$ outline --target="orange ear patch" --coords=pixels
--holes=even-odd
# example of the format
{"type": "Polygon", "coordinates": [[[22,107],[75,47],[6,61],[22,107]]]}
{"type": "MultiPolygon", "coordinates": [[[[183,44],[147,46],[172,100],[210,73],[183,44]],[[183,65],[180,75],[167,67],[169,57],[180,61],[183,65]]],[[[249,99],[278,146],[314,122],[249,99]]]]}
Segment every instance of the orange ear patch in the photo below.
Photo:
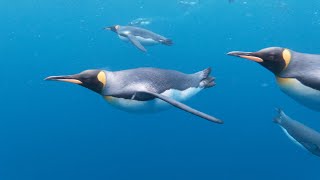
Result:
{"type": "Polygon", "coordinates": [[[106,74],[102,71],[97,75],[97,78],[105,87],[106,83],[106,74]]]}
{"type": "Polygon", "coordinates": [[[282,53],[282,56],[285,61],[286,65],[284,69],[286,69],[289,64],[291,60],[291,53],[289,49],[285,49],[282,53]]]}

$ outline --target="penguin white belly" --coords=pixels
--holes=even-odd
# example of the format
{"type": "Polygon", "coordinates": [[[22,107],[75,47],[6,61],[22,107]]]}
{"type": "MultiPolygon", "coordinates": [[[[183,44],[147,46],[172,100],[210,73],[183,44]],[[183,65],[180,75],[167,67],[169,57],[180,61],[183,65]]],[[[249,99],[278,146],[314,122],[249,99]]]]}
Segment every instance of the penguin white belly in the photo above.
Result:
{"type": "Polygon", "coordinates": [[[277,78],[277,81],[279,86],[281,90],[298,102],[310,108],[315,110],[320,111],[320,91],[314,89],[306,86],[304,85],[296,79],[292,78],[277,78]]]}
{"type": "MultiPolygon", "coordinates": [[[[117,98],[108,96],[105,96],[104,99],[112,105],[120,109],[131,112],[148,113],[156,112],[159,111],[164,110],[171,106],[171,105],[167,103],[162,100],[158,99],[157,98],[149,101],[140,101],[121,98],[117,98]]],[[[189,88],[183,91],[182,91],[171,89],[166,91],[161,94],[168,97],[169,97],[178,101],[183,101],[188,99],[203,89],[204,88],[189,88]]]]}
{"type": "Polygon", "coordinates": [[[138,36],[136,36],[136,37],[141,44],[144,45],[150,46],[155,45],[160,43],[150,38],[145,38],[138,36]]]}
{"type": "MultiPolygon", "coordinates": [[[[150,38],[144,38],[139,36],[135,36],[139,42],[143,45],[149,46],[158,44],[160,43],[150,38]]],[[[124,36],[118,35],[120,39],[126,42],[129,42],[129,39],[128,38],[124,36]]]]}

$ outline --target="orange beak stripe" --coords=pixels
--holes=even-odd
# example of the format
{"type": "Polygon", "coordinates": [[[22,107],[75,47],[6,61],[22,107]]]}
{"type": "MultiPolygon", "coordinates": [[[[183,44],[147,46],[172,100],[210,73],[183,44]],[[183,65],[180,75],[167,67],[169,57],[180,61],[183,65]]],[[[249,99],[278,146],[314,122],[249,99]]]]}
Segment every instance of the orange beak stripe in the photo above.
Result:
{"type": "Polygon", "coordinates": [[[253,61],[262,63],[260,62],[263,62],[263,59],[259,58],[260,57],[250,56],[244,55],[240,55],[239,57],[247,59],[253,61]]]}
{"type": "Polygon", "coordinates": [[[56,79],[56,81],[60,81],[65,82],[76,84],[82,84],[82,82],[76,79],[56,79]]]}

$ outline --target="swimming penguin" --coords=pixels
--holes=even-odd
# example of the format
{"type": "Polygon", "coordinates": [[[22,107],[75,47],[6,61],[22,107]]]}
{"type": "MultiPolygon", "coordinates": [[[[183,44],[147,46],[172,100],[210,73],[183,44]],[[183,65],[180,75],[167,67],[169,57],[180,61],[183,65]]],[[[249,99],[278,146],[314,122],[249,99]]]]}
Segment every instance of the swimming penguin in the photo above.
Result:
{"type": "Polygon", "coordinates": [[[136,68],[138,69],[133,69],[118,71],[111,71],[95,69],[93,70],[87,70],[75,75],[57,76],[51,76],[46,78],[45,80],[49,80],[62,81],[80,85],[89,89],[103,96],[105,100],[114,105],[128,111],[147,111],[152,112],[158,110],[158,108],[165,104],[170,104],[176,107],[193,114],[216,123],[223,123],[223,121],[196,110],[180,102],[189,98],[205,88],[209,88],[215,85],[214,78],[210,76],[211,69],[209,68],[193,74],[185,74],[177,71],[153,68],[136,68]]]}
{"type": "Polygon", "coordinates": [[[143,45],[149,45],[162,44],[167,45],[169,46],[173,44],[172,40],[150,31],[139,27],[129,26],[124,26],[116,25],[114,26],[106,27],[105,30],[110,30],[118,34],[119,38],[124,41],[129,41],[139,49],[144,52],[146,52],[147,51],[143,45]]]}
{"type": "Polygon", "coordinates": [[[286,48],[278,47],[269,47],[261,50],[257,52],[241,52],[237,51],[229,52],[228,55],[236,56],[254,61],[258,63],[273,73],[276,77],[277,82],[281,90],[295,100],[300,103],[314,110],[320,111],[320,55],[308,54],[296,52],[286,48]]]}
{"type": "Polygon", "coordinates": [[[306,126],[299,122],[292,119],[284,113],[281,109],[277,109],[278,113],[277,117],[274,118],[274,122],[280,125],[281,128],[283,129],[287,136],[297,144],[305,148],[313,154],[317,156],[320,156],[320,133],[306,126]]]}
{"type": "Polygon", "coordinates": [[[139,18],[135,19],[128,23],[129,26],[146,26],[151,24],[153,20],[150,18],[139,18]]]}

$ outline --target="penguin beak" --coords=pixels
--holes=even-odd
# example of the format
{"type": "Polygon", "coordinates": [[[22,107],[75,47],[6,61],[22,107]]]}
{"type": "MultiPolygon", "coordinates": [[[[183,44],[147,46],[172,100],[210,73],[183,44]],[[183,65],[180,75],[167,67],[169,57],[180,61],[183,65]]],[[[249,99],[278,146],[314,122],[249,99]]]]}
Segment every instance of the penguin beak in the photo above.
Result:
{"type": "Polygon", "coordinates": [[[79,79],[80,76],[77,73],[76,75],[72,75],[60,76],[50,76],[44,79],[44,80],[57,81],[67,82],[70,83],[77,84],[81,85],[82,83],[79,79]]]}
{"type": "Polygon", "coordinates": [[[264,60],[256,55],[258,54],[254,52],[246,52],[236,51],[232,51],[228,53],[227,54],[227,55],[234,56],[247,59],[253,61],[260,63],[262,63],[264,60]]]}

